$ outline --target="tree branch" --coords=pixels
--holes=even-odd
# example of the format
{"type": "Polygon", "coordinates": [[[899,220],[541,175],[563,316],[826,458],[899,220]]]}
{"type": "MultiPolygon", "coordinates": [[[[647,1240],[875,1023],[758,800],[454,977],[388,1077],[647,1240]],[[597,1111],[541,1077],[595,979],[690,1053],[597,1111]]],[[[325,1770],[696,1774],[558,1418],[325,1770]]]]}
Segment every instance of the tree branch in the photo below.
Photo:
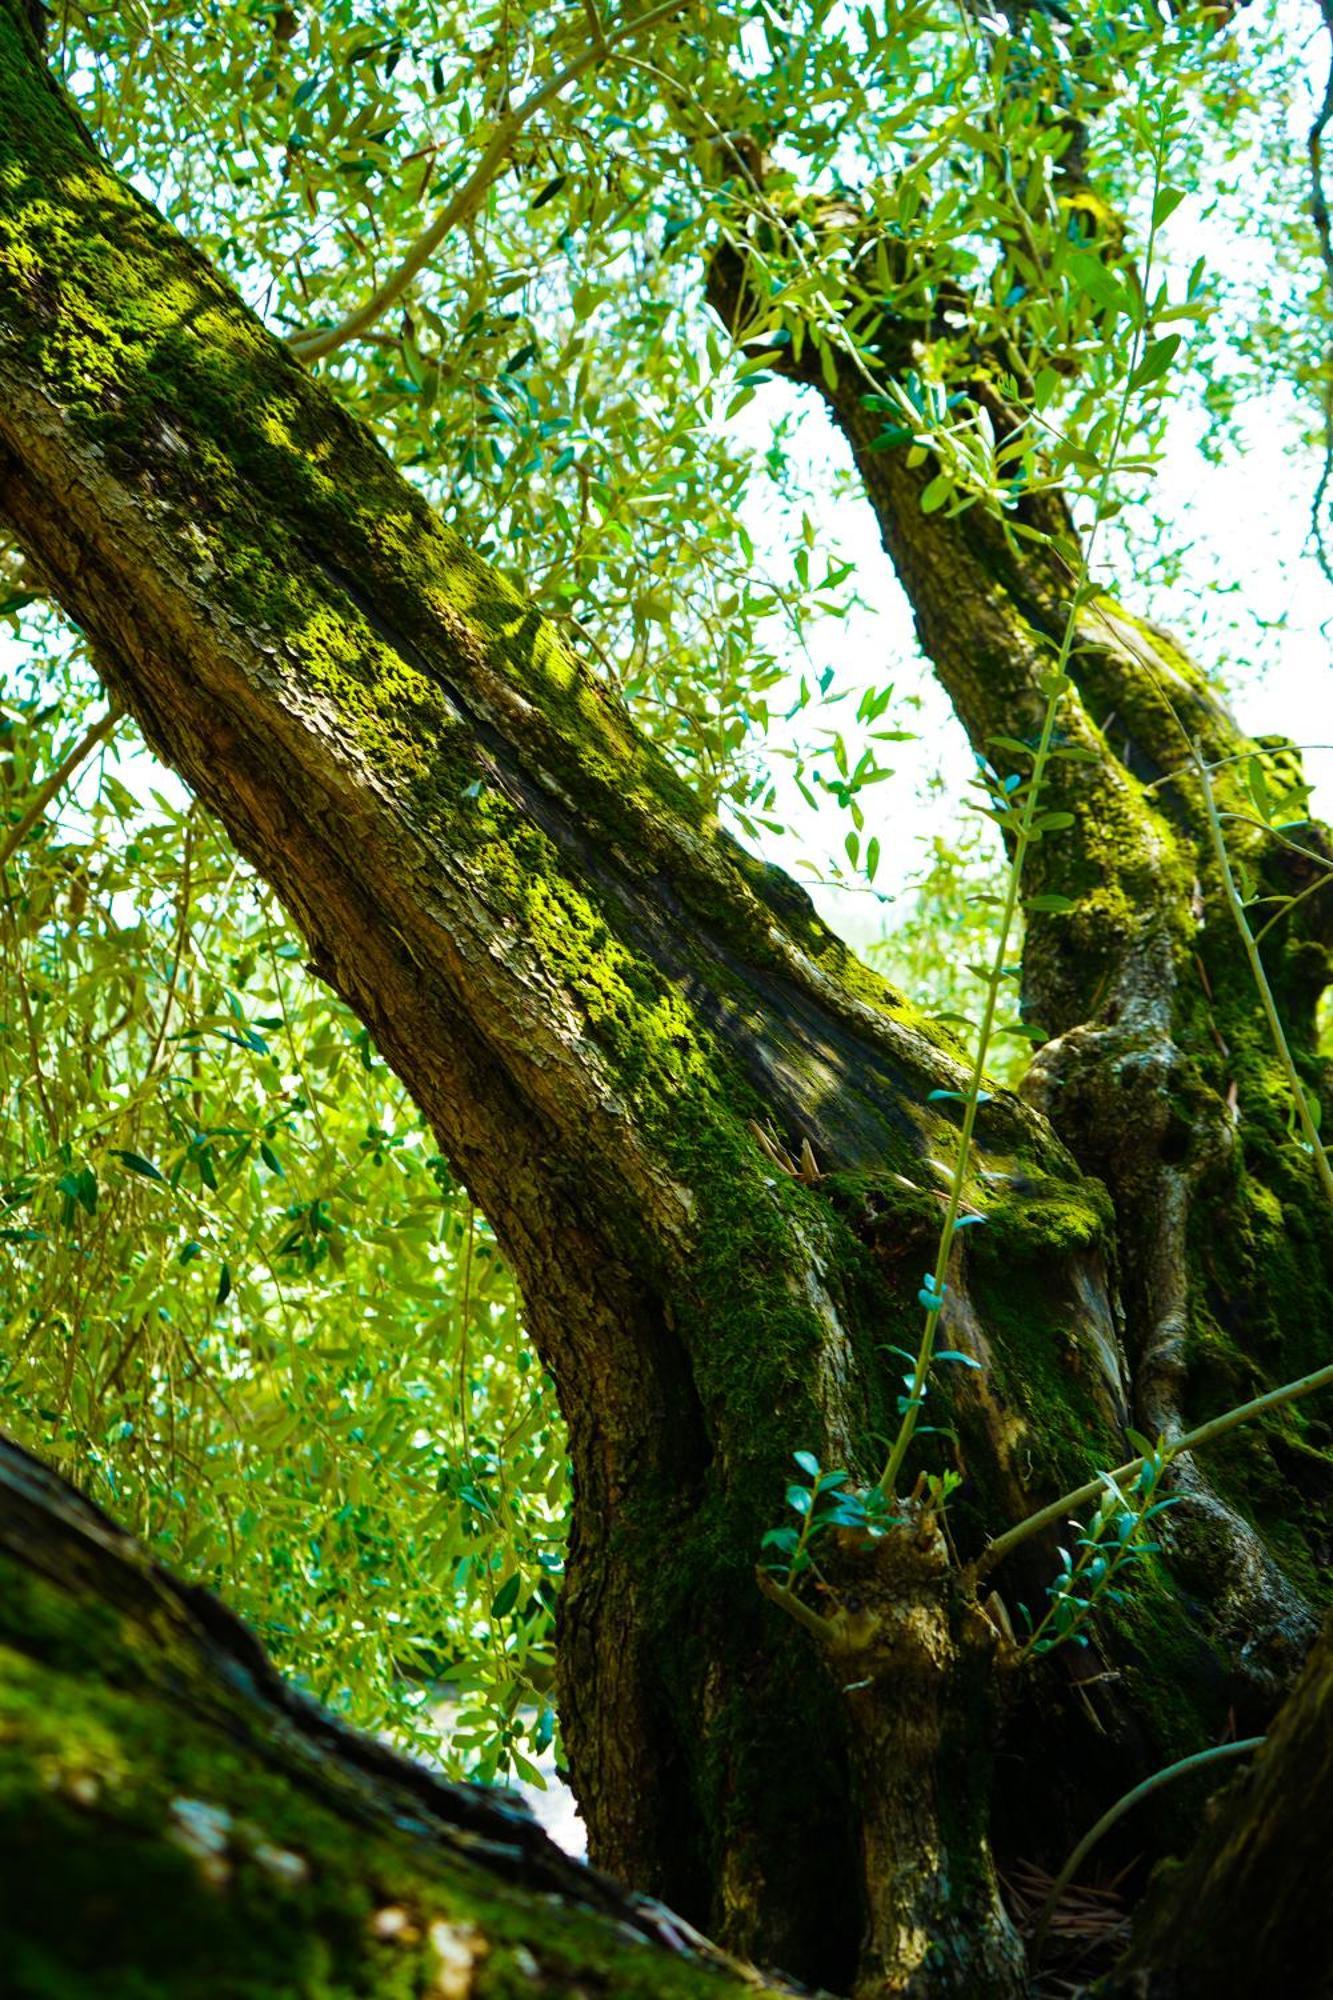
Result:
{"type": "Polygon", "coordinates": [[[113,702],[104,715],[90,727],[38,790],[28,808],[0,844],[0,869],[4,868],[26,839],[49,805],[98,746],[108,738],[124,711],[119,702],[113,702]]]}
{"type": "Polygon", "coordinates": [[[306,364],[325,357],[369,330],[410,286],[447,236],[470,220],[511,155],[524,127],[576,80],[614,54],[618,47],[643,35],[678,12],[685,0],[664,0],[634,20],[624,20],[595,36],[585,51],[532,92],[498,122],[473,172],[415,241],[393,273],[367,300],[332,328],[309,330],[290,337],[288,345],[306,364]]]}

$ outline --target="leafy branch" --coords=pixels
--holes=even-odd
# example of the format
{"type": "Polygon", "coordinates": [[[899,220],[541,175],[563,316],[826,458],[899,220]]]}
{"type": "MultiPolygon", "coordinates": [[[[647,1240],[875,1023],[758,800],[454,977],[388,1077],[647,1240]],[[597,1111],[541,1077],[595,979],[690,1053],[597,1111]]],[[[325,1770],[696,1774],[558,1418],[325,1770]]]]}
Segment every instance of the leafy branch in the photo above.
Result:
{"type": "Polygon", "coordinates": [[[1116,1582],[1125,1570],[1158,1552],[1160,1545],[1146,1537],[1149,1523],[1179,1501],[1179,1496],[1156,1498],[1171,1454],[1159,1448],[1147,1454],[1128,1494],[1111,1474],[1103,1475],[1104,1491],[1086,1529],[1079,1532],[1076,1557],[1061,1548],[1061,1569],[1048,1590],[1050,1606],[1021,1649],[1020,1661],[1038,1657],[1065,1641],[1087,1644],[1086,1626],[1103,1603],[1124,1601],[1116,1582]]]}
{"type": "MultiPolygon", "coordinates": [[[[973,1578],[980,1579],[1029,1538],[1059,1524],[1104,1493],[1108,1479],[1120,1487],[1138,1478],[1152,1453],[1142,1453],[1108,1474],[1103,1473],[1065,1494],[994,1539],[971,1567],[973,1578]]],[[[1254,1418],[1289,1404],[1333,1383],[1333,1365],[1328,1365],[1235,1407],[1183,1434],[1166,1449],[1157,1446],[1167,1463],[1189,1451],[1195,1450],[1254,1418]]]]}
{"type": "Polygon", "coordinates": [[[586,48],[498,120],[473,171],[412,244],[395,270],[373,294],[333,327],[310,329],[292,336],[288,344],[300,360],[309,363],[326,357],[368,331],[407,290],[449,234],[464,225],[475,215],[490,188],[509,161],[525,127],[573,83],[613,55],[620,46],[642,36],[680,11],[685,0],[661,0],[661,4],[634,18],[620,21],[608,31],[598,19],[594,36],[586,48]]]}
{"type": "Polygon", "coordinates": [[[124,711],[114,701],[101,718],[92,724],[38,789],[25,811],[0,844],[0,870],[5,867],[25,841],[52,801],[65,787],[92,754],[110,735],[124,711]]]}

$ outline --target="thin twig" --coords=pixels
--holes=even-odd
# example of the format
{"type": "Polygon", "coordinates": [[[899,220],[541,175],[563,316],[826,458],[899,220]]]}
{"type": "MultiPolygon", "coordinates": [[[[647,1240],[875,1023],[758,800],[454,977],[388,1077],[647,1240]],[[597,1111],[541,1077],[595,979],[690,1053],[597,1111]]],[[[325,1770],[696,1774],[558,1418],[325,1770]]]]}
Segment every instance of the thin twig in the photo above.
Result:
{"type": "MultiPolygon", "coordinates": [[[[1310,211],[1315,227],[1324,274],[1324,289],[1333,295],[1333,228],[1324,189],[1322,162],[1323,136],[1333,118],[1333,47],[1321,105],[1308,133],[1307,144],[1310,166],[1311,194],[1310,211]]],[[[1322,465],[1311,506],[1311,528],[1318,561],[1326,579],[1333,585],[1333,562],[1324,537],[1324,506],[1333,472],[1333,379],[1324,390],[1324,449],[1322,465]]],[[[1320,14],[1333,46],[1333,0],[1318,0],[1320,14]]]]}
{"type": "Polygon", "coordinates": [[[1315,1123],[1304,1084],[1296,1068],[1258,946],[1246,916],[1244,904],[1234,878],[1209,774],[1205,763],[1196,748],[1194,755],[1202,790],[1208,827],[1221,877],[1224,893],[1254,979],[1276,1052],[1293,1095],[1298,1122],[1314,1160],[1316,1172],[1326,1198],[1333,1207],[1333,1169],[1315,1123]]]}
{"type": "MultiPolygon", "coordinates": [[[[994,1539],[972,1566],[973,1578],[979,1580],[1024,1542],[1044,1530],[1064,1522],[1073,1512],[1105,1493],[1108,1477],[1118,1485],[1137,1476],[1147,1460],[1142,1454],[1105,1475],[1101,1474],[1041,1509],[994,1539]]],[[[1255,1417],[1284,1406],[1333,1383],[1333,1364],[1322,1368],[1224,1412],[1181,1436],[1169,1449],[1172,1460],[1207,1443],[1255,1417]]]]}
{"type": "Polygon", "coordinates": [[[44,813],[51,801],[64,787],[101,742],[109,735],[124,711],[119,705],[113,703],[99,721],[92,725],[39,789],[28,808],[0,845],[0,868],[4,867],[17,851],[44,813]]]}
{"type": "Polygon", "coordinates": [[[1061,1898],[1089,1853],[1105,1833],[1136,1805],[1165,1785],[1207,1765],[1257,1750],[1266,1739],[1260,1736],[1214,1746],[1186,1757],[1156,1772],[1126,1793],[1107,1810],[1077,1845],[1049,1890],[1036,1925],[1030,1949],[1030,1964],[1034,1967],[1040,1963],[1051,1918],[1061,1898]]]}
{"type": "Polygon", "coordinates": [[[332,328],[307,330],[290,338],[288,345],[304,363],[321,359],[367,331],[401,297],[449,234],[473,218],[489,188],[507,162],[525,125],[580,77],[609,57],[621,44],[643,35],[679,11],[685,0],[665,0],[634,20],[622,20],[502,117],[471,174],[412,245],[394,272],[365,302],[332,328]]]}

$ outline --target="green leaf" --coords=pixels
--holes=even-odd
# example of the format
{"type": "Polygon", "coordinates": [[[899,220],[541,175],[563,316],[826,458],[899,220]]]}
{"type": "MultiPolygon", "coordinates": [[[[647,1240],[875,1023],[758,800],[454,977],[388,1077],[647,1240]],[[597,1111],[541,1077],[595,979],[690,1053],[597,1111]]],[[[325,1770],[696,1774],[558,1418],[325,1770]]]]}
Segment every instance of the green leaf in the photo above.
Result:
{"type": "Polygon", "coordinates": [[[1154,229],[1161,227],[1175,211],[1186,197],[1186,191],[1169,185],[1160,188],[1154,201],[1152,212],[1152,225],[1154,229]]]}
{"type": "Polygon", "coordinates": [[[1139,391],[1162,379],[1166,375],[1181,344],[1182,335],[1171,334],[1151,342],[1130,379],[1128,386],[1130,393],[1139,391]]]}
{"type": "Polygon", "coordinates": [[[762,1539],[761,1548],[775,1547],[789,1554],[795,1551],[800,1536],[795,1528],[779,1527],[767,1531],[762,1539]]]}
{"type": "Polygon", "coordinates": [[[135,1152],[122,1149],[110,1149],[111,1156],[119,1159],[124,1167],[132,1173],[165,1186],[168,1185],[163,1175],[152,1161],[135,1152]]]}
{"type": "Polygon", "coordinates": [[[506,1617],[515,1607],[521,1590],[523,1580],[521,1574],[516,1571],[505,1581],[492,1599],[490,1613],[492,1617],[498,1619],[506,1617]]]}

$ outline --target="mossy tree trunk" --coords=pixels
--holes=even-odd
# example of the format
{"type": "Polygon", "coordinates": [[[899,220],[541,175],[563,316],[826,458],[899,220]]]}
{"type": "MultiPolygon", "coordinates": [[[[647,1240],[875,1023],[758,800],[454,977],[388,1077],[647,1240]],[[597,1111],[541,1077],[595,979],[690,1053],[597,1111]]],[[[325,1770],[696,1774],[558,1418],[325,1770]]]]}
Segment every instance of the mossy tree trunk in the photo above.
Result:
{"type": "Polygon", "coordinates": [[[1097,2000],[1211,2000],[1215,1995],[1271,1992],[1317,1996],[1333,1990],[1333,1746],[1333,1630],[1326,1627],[1251,1769],[1231,1782],[1210,1808],[1198,1840],[1184,1862],[1163,1872],[1136,1924],[1133,1947],[1113,1976],[1096,1987],[1097,2000]]]}
{"type": "Polygon", "coordinates": [[[776,1992],[650,1905],[563,1856],[521,1808],[502,1796],[448,1783],[339,1724],[280,1679],[251,1635],[206,1593],[178,1583],[62,1480],[12,1445],[0,1441],[0,1946],[5,1994],[177,2000],[244,1994],[251,2000],[318,1994],[325,2000],[417,1994],[440,2000],[511,2000],[516,1993],[682,2000],[776,1992]]]}
{"type": "MultiPolygon", "coordinates": [[[[1285,842],[1258,824],[1246,774],[1257,760],[1276,795],[1300,779],[1300,756],[1282,738],[1247,739],[1179,642],[1100,590],[1076,613],[1058,741],[1042,797],[1070,823],[1034,849],[1027,867],[1032,895],[1056,893],[1067,907],[1029,916],[1021,960],[1021,1014],[1043,1036],[1022,1091],[1114,1201],[1116,1301],[1131,1422],[1152,1437],[1168,1437],[1330,1358],[1333,1221],[1293,1132],[1293,1101],[1225,896],[1198,759],[1208,764],[1240,871],[1262,897],[1256,926],[1293,898],[1262,947],[1263,962],[1296,1064],[1312,1092],[1330,1093],[1317,1050],[1316,1007],[1329,979],[1333,894],[1314,894],[1331,855],[1326,831],[1309,824],[1285,842]]],[[[1109,1765],[1082,1724],[1018,1815],[1019,1840],[1088,1808],[1068,1761],[1087,1752],[1113,1790],[1127,1750],[1137,1764],[1146,1647],[1172,1661],[1159,1724],[1187,1741],[1191,1705],[1220,1728],[1231,1711],[1258,1728],[1300,1664],[1327,1599],[1333,1472],[1327,1413],[1314,1406],[1305,1417],[1240,1431],[1204,1463],[1179,1460],[1174,1485],[1186,1501],[1161,1527],[1172,1561],[1150,1616],[1124,1616],[1078,1691],[1116,1747],[1109,1765]]],[[[908,378],[936,327],[887,318],[867,333],[879,380],[835,349],[773,352],[770,364],[820,396],[847,440],[931,662],[976,753],[1004,777],[1030,771],[1016,744],[1035,745],[1075,595],[1078,532],[1060,494],[1036,494],[1016,508],[1021,541],[982,507],[923,511],[922,496],[940,466],[902,443],[885,446],[884,388],[908,378]]],[[[737,331],[756,320],[743,248],[732,243],[712,261],[708,297],[722,322],[737,331]]],[[[1002,441],[1019,421],[997,386],[1023,367],[1013,353],[978,351],[972,393],[1002,441]]],[[[957,318],[961,297],[937,301],[957,318]]]]}
{"type": "MultiPolygon", "coordinates": [[[[965,1080],[953,1044],[853,960],[794,889],[730,843],[529,606],[446,532],[381,454],[154,211],[101,165],[44,69],[18,0],[0,0],[0,508],[33,566],[85,633],[105,680],[288,904],[319,970],[358,1012],[421,1106],[511,1258],[569,1426],[576,1504],[559,1645],[561,1718],[594,1859],[747,1953],[834,1986],[933,1994],[1018,1991],[1018,1954],[999,1903],[986,1830],[996,1642],[932,1560],[938,1528],[921,1519],[918,1563],[880,1619],[823,1647],[755,1588],[759,1538],[777,1516],[793,1447],[873,1479],[900,1386],[889,1346],[913,1347],[953,1140],[950,1110],[928,1098],[965,1080]],[[918,1782],[878,1776],[897,1745],[918,1782]]],[[[1123,1456],[1122,1425],[1159,1379],[1185,1405],[1166,1352],[1178,1326],[1200,1399],[1226,1399],[1326,1340],[1327,1231],[1288,1243],[1275,1284],[1273,1203],[1309,1197],[1204,870],[1206,930],[1192,937],[1190,849],[1129,758],[1109,754],[1093,670],[1081,660],[1079,729],[1101,758],[1052,875],[1080,904],[1064,929],[1033,926],[1028,965],[1053,1041],[1040,1109],[1001,1094],[982,1111],[976,1166],[991,1222],[957,1246],[948,1336],[979,1359],[949,1399],[968,1479],[949,1524],[964,1557],[1028,1508],[1123,1456]],[[1168,1166],[1192,1188],[1204,1164],[1249,1231],[1218,1270],[1192,1238],[1184,1300],[1157,1295],[1148,1243],[1168,1166]],[[1247,1065],[1224,1078],[1208,1067],[1208,1006],[1247,1065]],[[1110,1184],[1119,1214],[1070,1156],[1055,1123],[1110,1184]],[[1196,949],[1211,969],[1207,1004],[1184,976],[1196,949]],[[1134,1111],[1107,1124],[1096,1093],[1114,1089],[1134,1111]]],[[[913,479],[883,497],[866,474],[936,658],[971,729],[1028,733],[1040,619],[1060,616],[1056,580],[1009,578],[977,518],[917,524],[913,479]]],[[[1278,1653],[1258,1682],[1267,1700],[1309,1625],[1298,1592],[1252,1533],[1253,1590],[1158,1592],[1171,1652],[1124,1637],[1130,1672],[1107,1755],[1196,1744],[1233,1688],[1179,1671],[1254,1631],[1278,1653]]],[[[1157,770],[1151,681],[1109,607],[1096,667],[1157,770]]],[[[1275,971],[1300,1035],[1314,972],[1287,946],[1275,971]]],[[[1324,1466],[1310,1436],[1290,1421],[1254,1448],[1269,1481],[1274,1450],[1324,1466]]],[[[1231,727],[1183,664],[1176,673],[1212,729],[1231,727]]],[[[1045,1744],[1017,1788],[1050,1799],[1045,1744]]],[[[1235,1499],[1221,1514],[1228,1553],[1243,1526],[1235,1499]]]]}

